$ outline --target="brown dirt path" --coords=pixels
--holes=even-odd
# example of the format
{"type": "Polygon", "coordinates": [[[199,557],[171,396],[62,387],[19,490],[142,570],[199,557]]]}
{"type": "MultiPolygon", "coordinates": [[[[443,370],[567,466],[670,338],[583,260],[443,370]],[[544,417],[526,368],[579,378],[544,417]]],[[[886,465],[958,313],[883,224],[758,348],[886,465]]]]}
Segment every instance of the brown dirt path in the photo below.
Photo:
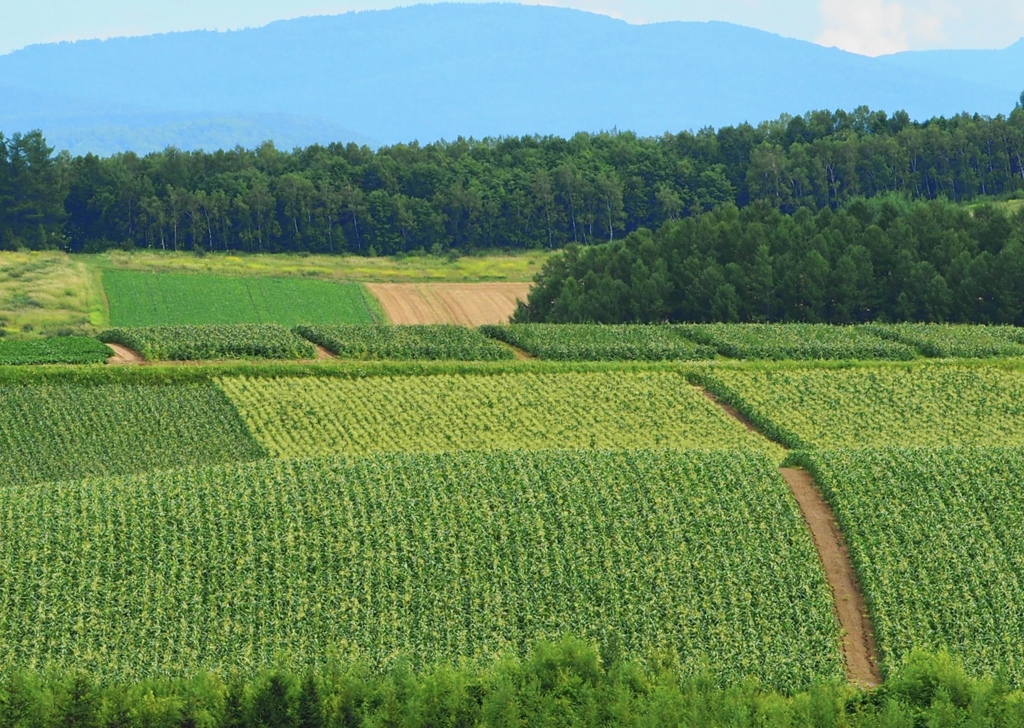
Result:
{"type": "MultiPolygon", "coordinates": [[[[843,640],[842,647],[847,676],[850,682],[866,687],[878,686],[882,682],[874,636],[865,600],[849,555],[844,536],[833,514],[809,472],[795,468],[780,468],[780,472],[792,492],[810,532],[833,594],[835,613],[841,627],[843,640]]],[[[764,437],[762,433],[735,408],[721,401],[710,392],[698,386],[699,391],[731,417],[743,424],[750,431],[764,437]]]]}
{"type": "Polygon", "coordinates": [[[518,283],[494,282],[490,283],[369,283],[365,286],[378,300],[391,322],[395,324],[420,324],[451,323],[469,326],[505,323],[515,310],[517,299],[526,300],[532,283],[518,283]]]}
{"type": "Polygon", "coordinates": [[[139,364],[143,363],[143,358],[137,353],[127,348],[120,345],[107,343],[106,346],[114,352],[107,360],[107,365],[118,365],[139,364]]]}
{"type": "Polygon", "coordinates": [[[737,410],[732,406],[725,403],[720,400],[711,392],[702,388],[698,388],[701,393],[708,399],[723,410],[728,415],[742,424],[748,431],[761,437],[766,437],[758,429],[737,410]]]}
{"type": "Polygon", "coordinates": [[[780,468],[781,472],[798,503],[811,533],[833,593],[835,610],[843,631],[843,650],[848,680],[865,687],[874,687],[882,683],[874,637],[866,605],[841,531],[830,508],[818,489],[810,473],[802,469],[780,468]]]}
{"type": "Polygon", "coordinates": [[[315,345],[316,350],[317,354],[317,360],[325,360],[338,358],[334,354],[321,345],[315,345]]]}

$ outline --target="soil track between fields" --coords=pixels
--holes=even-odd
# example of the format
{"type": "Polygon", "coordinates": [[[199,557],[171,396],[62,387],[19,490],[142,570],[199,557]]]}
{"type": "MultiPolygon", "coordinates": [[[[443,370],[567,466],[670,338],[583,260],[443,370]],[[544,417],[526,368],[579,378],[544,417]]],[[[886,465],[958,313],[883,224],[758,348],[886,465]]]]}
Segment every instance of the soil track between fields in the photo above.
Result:
{"type": "MultiPolygon", "coordinates": [[[[844,536],[832,511],[809,472],[795,468],[780,468],[780,472],[792,492],[811,535],[833,595],[835,613],[842,630],[842,648],[847,677],[850,682],[867,687],[879,686],[882,682],[873,630],[864,597],[849,555],[844,536]]],[[[699,388],[706,397],[717,405],[728,415],[741,423],[751,432],[764,437],[758,428],[733,407],[723,402],[706,390],[699,388]]]]}
{"type": "Polygon", "coordinates": [[[843,633],[843,650],[848,680],[870,688],[882,684],[872,628],[865,601],[849,556],[844,537],[833,514],[809,472],[794,468],[779,468],[799,505],[813,538],[834,596],[834,605],[843,633]]]}
{"type": "Polygon", "coordinates": [[[112,356],[108,357],[107,364],[112,365],[139,364],[143,363],[143,358],[137,353],[125,347],[115,344],[106,343],[106,346],[114,352],[112,356]]]}
{"type": "MultiPolygon", "coordinates": [[[[105,345],[115,353],[107,359],[107,364],[116,366],[131,365],[154,366],[201,366],[213,364],[235,363],[246,360],[240,359],[191,360],[146,360],[138,353],[120,345],[109,343],[105,345]]],[[[310,359],[260,360],[267,363],[276,361],[288,363],[310,363],[338,359],[336,355],[320,345],[314,345],[316,349],[316,358],[310,359]]]]}
{"type": "Polygon", "coordinates": [[[457,324],[469,326],[506,323],[515,310],[517,300],[526,300],[531,283],[520,283],[495,282],[491,283],[369,283],[365,286],[378,301],[393,324],[457,324]]]}

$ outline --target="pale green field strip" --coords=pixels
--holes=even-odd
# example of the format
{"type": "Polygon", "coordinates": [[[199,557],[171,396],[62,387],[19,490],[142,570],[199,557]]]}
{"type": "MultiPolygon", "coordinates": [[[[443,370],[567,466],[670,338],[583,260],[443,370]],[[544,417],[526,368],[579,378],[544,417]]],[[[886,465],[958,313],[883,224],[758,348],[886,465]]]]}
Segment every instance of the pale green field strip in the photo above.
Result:
{"type": "Polygon", "coordinates": [[[803,456],[830,502],[846,536],[870,609],[884,669],[891,672],[912,649],[947,650],[975,675],[990,675],[1002,669],[1013,685],[1024,685],[1024,506],[1024,450],[997,448],[928,448],[821,452],[803,456]]]}
{"type": "Polygon", "coordinates": [[[162,386],[122,384],[84,385],[55,383],[0,385],[0,487],[101,475],[114,475],[199,464],[252,460],[265,455],[250,435],[229,401],[217,387],[209,383],[162,386]]]}
{"type": "Polygon", "coordinates": [[[726,683],[753,675],[773,686],[796,687],[820,680],[842,680],[843,670],[831,599],[813,544],[771,458],[752,452],[560,452],[399,455],[317,461],[268,461],[36,487],[16,486],[0,492],[0,658],[5,666],[70,668],[120,677],[193,674],[202,669],[250,672],[273,665],[310,665],[334,656],[360,655],[380,667],[402,656],[417,664],[524,652],[538,640],[567,634],[604,641],[614,636],[631,656],[678,655],[685,671],[707,670],[726,683]]]}
{"type": "Polygon", "coordinates": [[[728,369],[705,370],[696,376],[712,392],[738,409],[767,435],[795,449],[819,449],[892,446],[913,447],[933,447],[949,445],[1024,445],[1024,372],[1000,367],[936,365],[932,366],[826,369],[822,368],[728,369]]]}
{"type": "Polygon", "coordinates": [[[368,295],[361,284],[294,278],[253,277],[249,278],[196,274],[152,273],[121,270],[106,270],[102,277],[109,302],[111,327],[213,324],[273,323],[291,327],[300,324],[366,324],[374,322],[368,295]]]}
{"type": "Polygon", "coordinates": [[[671,372],[596,373],[404,376],[355,379],[339,378],[280,378],[226,377],[217,380],[236,406],[255,437],[273,457],[301,457],[379,452],[434,452],[466,450],[616,449],[658,447],[730,450],[746,448],[760,449],[781,458],[781,449],[750,432],[701,395],[680,376],[671,372]]]}
{"type": "MultiPolygon", "coordinates": [[[[79,257],[98,267],[149,272],[202,274],[241,277],[297,277],[348,282],[478,282],[487,281],[530,282],[556,251],[532,250],[526,253],[503,251],[477,255],[464,255],[453,259],[448,256],[420,255],[372,257],[353,255],[266,253],[248,254],[235,251],[231,253],[213,252],[200,257],[193,253],[137,249],[130,252],[111,250],[101,254],[79,257]]],[[[29,253],[35,257],[45,253],[29,253]]]]}

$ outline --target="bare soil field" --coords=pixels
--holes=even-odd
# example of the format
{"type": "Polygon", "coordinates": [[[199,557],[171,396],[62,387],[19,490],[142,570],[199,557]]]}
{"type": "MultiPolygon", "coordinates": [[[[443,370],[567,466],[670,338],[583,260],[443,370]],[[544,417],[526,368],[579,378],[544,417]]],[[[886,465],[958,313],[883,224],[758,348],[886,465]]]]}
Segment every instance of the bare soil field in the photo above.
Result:
{"type": "Polygon", "coordinates": [[[450,323],[471,326],[506,323],[514,311],[518,299],[525,300],[531,287],[531,283],[516,283],[495,282],[487,283],[368,283],[367,288],[378,300],[391,322],[395,324],[431,324],[450,323]]]}

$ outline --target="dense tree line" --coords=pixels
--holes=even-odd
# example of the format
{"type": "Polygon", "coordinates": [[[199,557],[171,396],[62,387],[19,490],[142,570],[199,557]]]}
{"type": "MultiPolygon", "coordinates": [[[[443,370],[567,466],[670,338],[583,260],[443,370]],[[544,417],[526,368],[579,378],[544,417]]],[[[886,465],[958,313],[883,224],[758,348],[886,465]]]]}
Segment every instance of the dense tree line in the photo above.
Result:
{"type": "Polygon", "coordinates": [[[378,149],[338,144],[282,151],[267,143],[257,148],[188,153],[172,148],[142,157],[129,152],[110,157],[54,155],[39,132],[0,138],[0,247],[58,247],[76,251],[139,247],[167,249],[392,253],[415,250],[554,247],[614,240],[636,230],[703,213],[727,202],[741,208],[760,201],[789,214],[803,207],[838,209],[852,199],[896,191],[916,198],[962,200],[1024,191],[1024,108],[993,118],[965,115],[915,123],[903,112],[891,116],[861,108],[851,113],[822,111],[767,122],[644,138],[628,133],[578,134],[570,139],[535,136],[398,145],[378,149]]]}
{"type": "Polygon", "coordinates": [[[1024,717],[1023,696],[1000,675],[994,678],[972,677],[946,654],[911,653],[881,687],[866,690],[833,682],[810,685],[789,693],[775,691],[753,679],[726,686],[712,674],[689,675],[692,667],[667,654],[656,660],[630,661],[609,650],[566,637],[557,643],[540,643],[525,657],[505,657],[490,664],[434,664],[415,670],[402,660],[387,672],[376,673],[357,663],[341,663],[303,672],[275,669],[252,675],[220,675],[201,672],[190,678],[156,678],[140,683],[105,681],[81,672],[7,670],[0,674],[0,725],[52,728],[108,726],[204,726],[208,728],[317,728],[331,726],[392,726],[399,728],[458,726],[659,726],[686,727],[723,726],[771,728],[775,726],[1019,726],[1024,717]]]}
{"type": "Polygon", "coordinates": [[[994,205],[963,206],[944,201],[913,201],[891,195],[852,201],[836,211],[827,206],[816,213],[805,207],[787,216],[764,200],[741,209],[729,204],[705,214],[666,223],[655,233],[642,229],[623,240],[585,248],[572,245],[545,265],[526,305],[521,304],[514,318],[519,322],[821,322],[841,324],[870,321],[916,321],[1024,324],[1024,211],[1014,216],[994,205]]]}

